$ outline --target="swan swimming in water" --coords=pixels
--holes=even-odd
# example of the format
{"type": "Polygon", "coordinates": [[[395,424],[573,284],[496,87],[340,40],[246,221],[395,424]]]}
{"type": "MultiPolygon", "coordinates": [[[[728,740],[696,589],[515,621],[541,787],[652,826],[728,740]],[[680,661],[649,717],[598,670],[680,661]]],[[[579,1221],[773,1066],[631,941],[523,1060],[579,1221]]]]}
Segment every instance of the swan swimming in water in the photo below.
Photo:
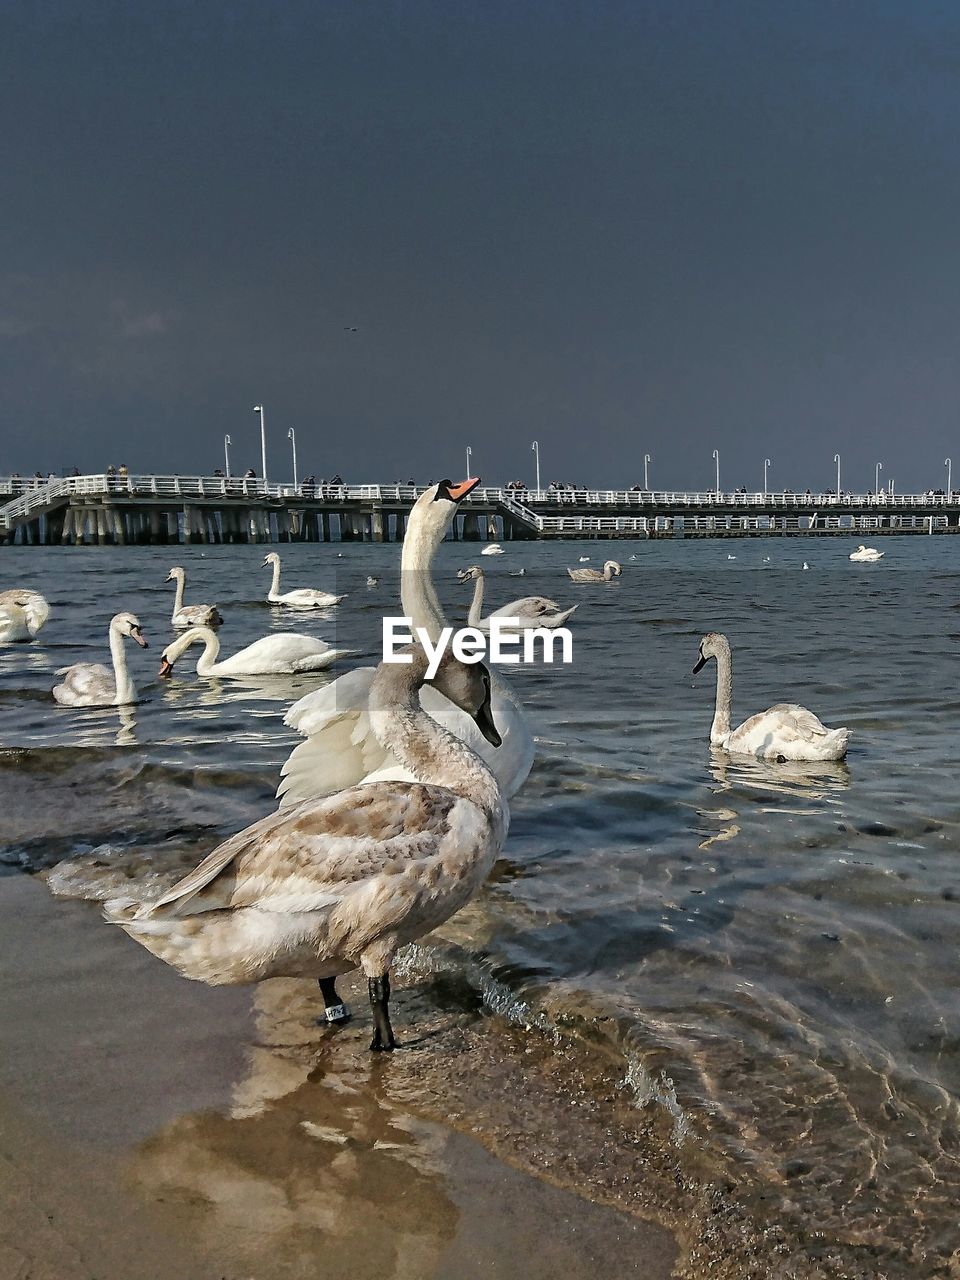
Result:
{"type": "Polygon", "coordinates": [[[730,646],[726,636],[711,632],[702,638],[698,660],[693,670],[696,675],[711,657],[717,661],[717,688],[715,714],[710,734],[710,743],[733,754],[749,755],[762,759],[781,762],[790,761],[840,760],[846,755],[849,735],[848,728],[827,729],[812,712],[796,704],[778,704],[748,719],[735,729],[730,728],[732,692],[732,662],[730,646]]]}
{"type": "Polygon", "coordinates": [[[297,589],[280,594],[280,585],[281,565],[279,554],[272,552],[265,556],[263,566],[272,565],[273,573],[272,584],[267,597],[268,602],[295,608],[329,607],[337,604],[347,597],[315,589],[297,589]]]}
{"type": "Polygon", "coordinates": [[[490,544],[481,551],[481,555],[491,556],[505,554],[500,544],[495,542],[490,544]]]}
{"type": "Polygon", "coordinates": [[[10,602],[5,604],[0,604],[0,644],[21,643],[28,642],[34,638],[30,631],[25,610],[18,604],[10,602]]]}
{"type": "Polygon", "coordinates": [[[123,640],[127,637],[131,638],[143,649],[149,648],[136,616],[130,613],[118,613],[111,621],[108,634],[113,666],[112,673],[105,665],[82,663],[58,670],[56,674],[63,677],[62,683],[53,688],[53,696],[58,703],[67,706],[101,706],[130,704],[137,700],[137,691],[127,669],[123,640]]]}
{"type": "Polygon", "coordinates": [[[554,629],[562,624],[577,609],[577,604],[566,610],[561,610],[557,602],[545,597],[535,596],[520,598],[498,609],[486,618],[480,619],[484,592],[484,572],[479,566],[473,565],[466,570],[458,571],[458,579],[462,582],[474,580],[476,585],[468,617],[468,625],[482,631],[488,631],[492,618],[519,618],[519,626],[511,630],[521,630],[539,627],[554,629]]]}
{"type": "MultiPolygon", "coordinates": [[[[342,1022],[349,1016],[335,989],[336,976],[361,968],[366,976],[374,1026],[371,1051],[392,1051],[396,1044],[389,1017],[389,973],[396,950],[441,925],[470,900],[486,879],[502,847],[510,820],[494,774],[462,740],[440,726],[422,708],[419,697],[428,666],[422,648],[410,647],[411,664],[381,663],[370,690],[370,718],[383,751],[405,765],[413,781],[366,783],[271,814],[226,841],[155,902],[141,905],[127,901],[108,902],[104,917],[185,977],[214,985],[251,983],[278,976],[317,978],[329,1021],[342,1022]]],[[[494,748],[501,741],[491,711],[491,676],[483,664],[464,665],[447,653],[433,681],[434,693],[451,700],[494,748]]]]}
{"type": "MultiPolygon", "coordinates": [[[[290,708],[284,722],[306,736],[284,763],[278,795],[282,807],[320,796],[357,782],[411,776],[383,747],[373,730],[369,713],[369,696],[376,668],[361,666],[341,676],[328,685],[304,696],[290,708]]],[[[462,499],[480,482],[476,477],[455,485],[447,479],[426,489],[411,510],[401,555],[401,611],[415,626],[424,628],[434,644],[447,623],[433,584],[429,568],[462,499]]],[[[495,672],[491,674],[493,712],[503,743],[495,752],[470,719],[427,684],[419,693],[425,710],[478,753],[496,775],[505,796],[513,796],[528,776],[534,757],[534,740],[526,713],[506,681],[495,672]]]]}
{"type": "Polygon", "coordinates": [[[177,582],[175,600],[171,620],[175,627],[205,626],[212,627],[222,625],[223,619],[216,605],[204,604],[185,606],[183,600],[185,585],[185,571],[183,567],[176,566],[170,569],[167,580],[177,582]]]}
{"type": "Polygon", "coordinates": [[[352,651],[336,649],[317,638],[290,632],[280,632],[262,638],[220,662],[216,661],[220,648],[220,640],[211,627],[192,627],[166,648],[161,655],[160,679],[169,677],[176,662],[191,644],[201,643],[205,646],[195,667],[199,676],[225,677],[255,675],[289,675],[324,669],[352,651]]]}
{"type": "Polygon", "coordinates": [[[615,576],[620,576],[622,572],[621,566],[617,561],[607,560],[602,572],[595,569],[574,569],[568,567],[567,572],[572,581],[583,583],[590,583],[609,582],[615,576]]]}
{"type": "Polygon", "coordinates": [[[11,589],[0,592],[0,625],[2,625],[2,615],[11,607],[22,610],[23,618],[16,621],[26,629],[27,635],[18,638],[23,639],[33,639],[48,620],[50,609],[49,603],[40,593],[29,589],[11,589]]]}
{"type": "Polygon", "coordinates": [[[882,559],[885,553],[873,548],[868,548],[864,544],[860,544],[857,551],[850,553],[849,560],[857,562],[874,562],[882,559]]]}

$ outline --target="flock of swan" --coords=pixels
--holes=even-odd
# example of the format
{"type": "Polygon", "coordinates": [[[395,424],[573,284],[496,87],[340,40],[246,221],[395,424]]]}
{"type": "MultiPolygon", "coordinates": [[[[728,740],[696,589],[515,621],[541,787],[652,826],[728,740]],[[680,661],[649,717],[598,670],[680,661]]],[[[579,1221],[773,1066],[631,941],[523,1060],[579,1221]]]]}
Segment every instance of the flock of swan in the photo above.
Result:
{"type": "MultiPolygon", "coordinates": [[[[407,662],[355,668],[291,705],[284,720],[303,737],[282,767],[277,810],[224,842],[160,898],[150,901],[146,890],[107,903],[104,917],[186,977],[215,985],[256,982],[276,975],[317,979],[327,1023],[341,1024],[352,1016],[335,987],[338,977],[359,968],[366,975],[374,1028],[370,1049],[390,1051],[396,1043],[389,1015],[390,969],[397,950],[445,922],[478,891],[500,853],[509,825],[508,801],[524,783],[534,760],[534,738],[526,711],[506,680],[481,662],[465,666],[447,651],[431,681],[423,648],[414,645],[407,662]]],[[[717,664],[716,705],[709,741],[720,750],[776,762],[839,760],[847,753],[848,729],[827,729],[811,711],[795,704],[777,704],[731,729],[732,659],[727,637],[712,633],[702,637],[695,673],[713,658],[717,664]]],[[[183,605],[184,569],[176,567],[169,576],[178,584],[172,623],[187,630],[162,651],[160,675],[167,675],[189,646],[200,643],[199,676],[317,671],[347,654],[311,637],[286,632],[264,638],[220,662],[216,627],[223,620],[216,605],[183,605]]],[[[430,568],[461,501],[480,481],[473,479],[457,484],[444,480],[428,489],[412,507],[401,555],[402,612],[435,643],[446,623],[430,568]]],[[[137,696],[124,662],[124,639],[148,647],[135,615],[119,612],[109,626],[113,671],[83,663],[63,670],[53,697],[71,707],[132,702],[137,696]]],[[[484,575],[476,564],[459,576],[475,583],[469,623],[483,629],[494,616],[517,616],[525,626],[558,626],[574,612],[545,597],[523,597],[482,618],[484,575]]],[[[0,595],[0,617],[34,637],[50,611],[35,592],[15,591],[0,595]]],[[[344,597],[306,589],[280,594],[280,559],[272,552],[263,562],[273,570],[270,603],[302,608],[339,603],[344,597]]],[[[602,569],[568,569],[573,582],[608,584],[623,571],[612,559],[602,569]]]]}

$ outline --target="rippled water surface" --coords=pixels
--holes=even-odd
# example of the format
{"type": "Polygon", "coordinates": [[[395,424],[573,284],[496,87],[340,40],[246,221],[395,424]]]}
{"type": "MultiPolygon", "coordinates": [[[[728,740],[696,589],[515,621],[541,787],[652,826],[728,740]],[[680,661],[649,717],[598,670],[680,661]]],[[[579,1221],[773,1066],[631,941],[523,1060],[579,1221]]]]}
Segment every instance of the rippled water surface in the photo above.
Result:
{"type": "MultiPolygon", "coordinates": [[[[492,975],[547,1016],[616,1042],[639,1100],[673,1109],[676,1139],[717,1158],[748,1199],[801,1232],[812,1254],[876,1258],[878,1275],[946,1274],[960,1236],[957,1094],[960,1087],[960,812],[955,783],[960,703],[952,677],[960,631],[960,541],[885,537],[881,564],[850,565],[846,539],[617,543],[624,576],[608,586],[574,586],[563,571],[583,553],[602,564],[605,544],[509,544],[506,555],[485,560],[489,609],[530,592],[574,603],[575,665],[514,670],[509,676],[533,718],[539,746],[533,774],[512,804],[513,822],[505,853],[480,901],[457,922],[459,935],[492,975]],[[818,769],[735,762],[710,752],[714,667],[691,676],[701,633],[724,630],[733,644],[735,719],[779,701],[799,701],[853,734],[847,763],[818,769]]],[[[202,681],[186,655],[167,684],[155,680],[160,651],[169,638],[172,588],[163,582],[174,559],[188,567],[187,600],[218,602],[227,620],[221,632],[225,654],[278,627],[308,632],[372,658],[379,648],[381,614],[396,612],[399,550],[395,545],[283,547],[285,586],[312,585],[350,593],[337,610],[305,616],[268,607],[261,548],[2,549],[0,585],[33,585],[51,599],[53,615],[35,644],[0,649],[0,791],[11,833],[2,856],[32,871],[67,860],[85,874],[100,861],[141,877],[193,863],[219,840],[270,809],[280,765],[298,738],[281,721],[289,702],[337,673],[286,680],[202,681]],[[106,623],[120,608],[136,611],[153,647],[128,654],[143,702],[131,710],[64,710],[49,697],[56,669],[77,661],[106,661],[106,623]]],[[[435,565],[440,594],[452,619],[464,620],[469,597],[454,571],[478,559],[475,545],[446,543],[435,565]]]]}

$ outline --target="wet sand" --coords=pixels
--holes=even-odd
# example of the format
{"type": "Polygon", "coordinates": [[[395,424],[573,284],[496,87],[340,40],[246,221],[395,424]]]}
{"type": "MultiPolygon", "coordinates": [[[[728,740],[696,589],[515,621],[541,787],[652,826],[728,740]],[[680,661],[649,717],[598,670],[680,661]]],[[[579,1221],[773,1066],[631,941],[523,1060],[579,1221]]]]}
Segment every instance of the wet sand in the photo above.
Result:
{"type": "Polygon", "coordinates": [[[442,982],[399,992],[396,1021],[405,1049],[388,1059],[369,1055],[367,1015],[337,1033],[312,1023],[319,1004],[310,983],[272,982],[253,990],[213,990],[184,981],[100,920],[96,905],[52,899],[42,881],[16,874],[0,876],[0,1246],[1,1280],[210,1280],[340,1279],[461,1280],[484,1276],[608,1280],[623,1276],[668,1277],[677,1259],[673,1234],[640,1216],[664,1173],[645,1166],[634,1136],[612,1127],[595,1086],[568,1095],[571,1080],[552,1081],[552,1072],[577,1070],[505,1027],[492,1034],[490,1020],[458,1000],[444,1001],[442,982]]]}

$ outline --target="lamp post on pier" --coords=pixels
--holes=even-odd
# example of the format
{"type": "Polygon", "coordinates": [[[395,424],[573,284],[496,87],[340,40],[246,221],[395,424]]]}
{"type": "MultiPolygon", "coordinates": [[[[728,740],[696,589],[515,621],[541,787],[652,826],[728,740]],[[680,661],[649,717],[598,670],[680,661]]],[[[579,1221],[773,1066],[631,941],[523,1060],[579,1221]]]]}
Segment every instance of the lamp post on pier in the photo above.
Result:
{"type": "Polygon", "coordinates": [[[262,478],[265,485],[267,480],[266,446],[265,439],[264,406],[258,405],[254,407],[254,412],[258,413],[260,417],[261,447],[262,465],[262,478]]]}
{"type": "Polygon", "coordinates": [[[764,458],[764,497],[768,497],[768,469],[771,464],[771,460],[768,458],[764,458]]]}
{"type": "Polygon", "coordinates": [[[880,482],[879,480],[880,472],[883,468],[882,462],[877,462],[875,469],[875,481],[874,494],[875,496],[879,494],[879,486],[880,482]]]}
{"type": "Polygon", "coordinates": [[[540,490],[540,462],[539,441],[533,440],[531,447],[532,451],[534,451],[536,460],[536,490],[539,496],[540,490]]]}
{"type": "Polygon", "coordinates": [[[649,465],[652,460],[651,455],[645,454],[643,459],[644,463],[644,490],[649,492],[649,484],[648,469],[649,465]]]}
{"type": "Polygon", "coordinates": [[[228,479],[231,476],[229,451],[232,441],[230,434],[225,434],[224,439],[225,472],[228,479]]]}
{"type": "Polygon", "coordinates": [[[472,448],[468,444],[466,447],[466,477],[470,478],[472,474],[471,470],[472,448]]]}
{"type": "Polygon", "coordinates": [[[720,495],[720,479],[719,456],[719,452],[717,448],[712,451],[712,456],[716,465],[716,471],[715,492],[718,499],[720,495]]]}
{"type": "Polygon", "coordinates": [[[295,434],[295,429],[292,427],[288,429],[288,438],[291,442],[292,448],[293,478],[294,489],[298,489],[298,481],[297,460],[295,434]]]}
{"type": "Polygon", "coordinates": [[[838,452],[834,457],[834,462],[836,463],[837,469],[836,495],[839,500],[841,489],[841,458],[838,452]]]}
{"type": "Polygon", "coordinates": [[[952,459],[948,457],[944,460],[944,464],[947,468],[947,492],[948,500],[952,495],[952,459]]]}

